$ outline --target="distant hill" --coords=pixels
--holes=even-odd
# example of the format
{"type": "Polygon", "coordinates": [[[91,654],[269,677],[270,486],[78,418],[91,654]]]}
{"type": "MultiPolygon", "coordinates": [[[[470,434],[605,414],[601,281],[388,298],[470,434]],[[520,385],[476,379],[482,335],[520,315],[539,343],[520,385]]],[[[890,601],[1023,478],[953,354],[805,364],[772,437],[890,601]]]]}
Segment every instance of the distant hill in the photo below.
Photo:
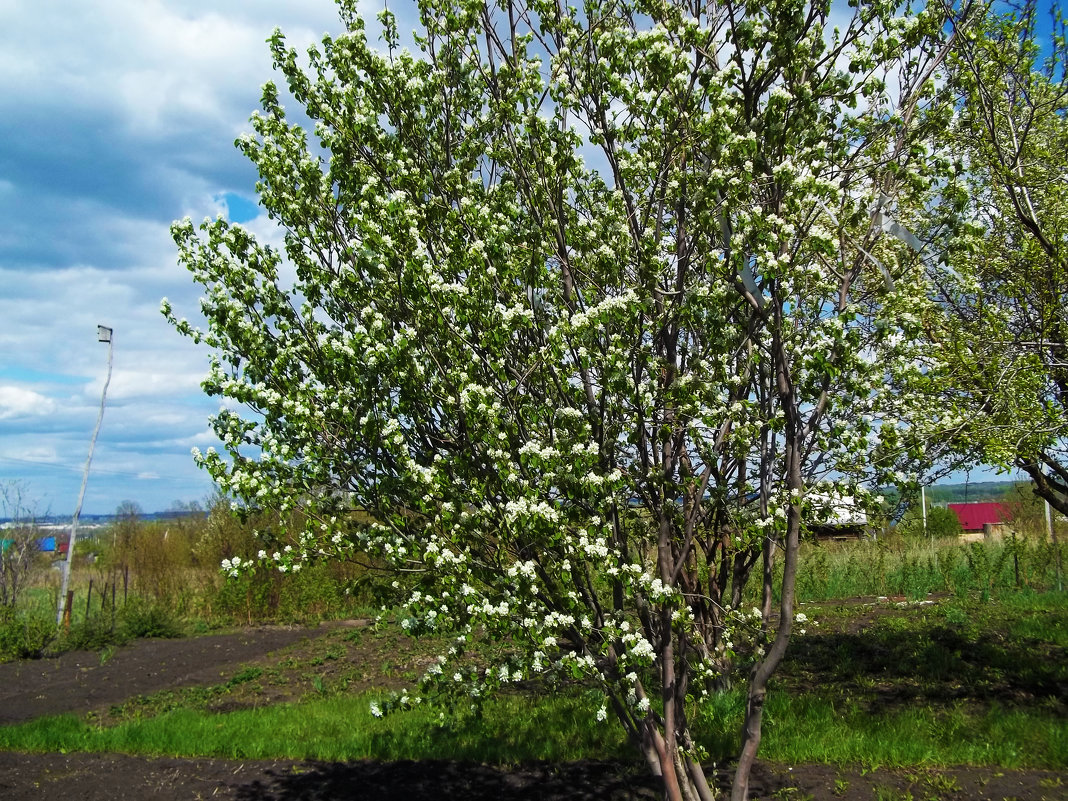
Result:
{"type": "Polygon", "coordinates": [[[942,505],[950,503],[978,502],[983,501],[999,501],[1012,494],[1018,486],[1023,492],[1030,496],[1030,481],[986,481],[951,484],[943,484],[926,487],[926,497],[929,505],[942,505]]]}

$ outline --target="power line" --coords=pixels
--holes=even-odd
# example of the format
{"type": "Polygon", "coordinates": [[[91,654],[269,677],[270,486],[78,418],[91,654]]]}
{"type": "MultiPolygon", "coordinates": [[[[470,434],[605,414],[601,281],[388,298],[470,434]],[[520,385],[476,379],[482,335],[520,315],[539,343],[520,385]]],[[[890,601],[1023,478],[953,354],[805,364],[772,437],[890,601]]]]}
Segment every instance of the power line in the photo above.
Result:
{"type": "MultiPolygon", "coordinates": [[[[94,469],[94,473],[133,478],[146,481],[154,481],[165,480],[171,483],[191,485],[202,483],[192,479],[163,476],[147,476],[142,474],[127,471],[113,470],[98,467],[94,469]]],[[[0,456],[0,461],[29,465],[40,468],[80,472],[81,468],[76,466],[58,463],[43,462],[6,456],[0,456]]]]}

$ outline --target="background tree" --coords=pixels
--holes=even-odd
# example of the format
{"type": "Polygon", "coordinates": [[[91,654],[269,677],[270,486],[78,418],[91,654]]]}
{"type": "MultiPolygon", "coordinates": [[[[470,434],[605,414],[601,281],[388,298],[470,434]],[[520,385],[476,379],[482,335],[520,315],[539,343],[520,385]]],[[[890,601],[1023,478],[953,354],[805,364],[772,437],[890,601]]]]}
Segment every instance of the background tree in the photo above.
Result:
{"type": "MultiPolygon", "coordinates": [[[[742,752],[732,794],[745,798],[769,678],[785,652],[794,620],[793,591],[802,516],[825,514],[805,495],[812,486],[865,498],[921,454],[904,446],[918,397],[890,391],[925,363],[914,343],[928,298],[924,268],[897,239],[883,235],[895,206],[924,191],[934,168],[923,142],[946,118],[928,102],[944,47],[942,6],[896,18],[892,3],[861,3],[841,29],[831,29],[829,3],[708,4],[653,0],[590,0],[580,10],[557,3],[427,0],[420,5],[419,57],[401,48],[396,19],[383,11],[384,46],[372,47],[353,1],[339,4],[347,32],[309,51],[306,68],[277,32],[270,46],[291,92],[314,123],[315,145],[287,118],[274,85],[264,87],[263,110],[239,145],[259,169],[261,203],[286,232],[284,255],[222,220],[173,228],[183,262],[206,289],[203,330],[163,309],[179,330],[214,349],[206,390],[246,405],[253,414],[224,410],[212,422],[228,453],[196,454],[222,488],[250,504],[303,513],[299,546],[263,554],[282,571],[298,571],[310,560],[367,553],[407,580],[402,624],[411,631],[451,630],[456,642],[423,677],[422,693],[472,702],[504,684],[547,672],[583,677],[604,692],[600,719],[614,712],[674,799],[711,797],[688,724],[703,699],[741,665],[749,679],[742,752]],[[463,660],[474,635],[482,632],[511,642],[502,661],[487,668],[463,660]],[[760,577],[756,615],[739,610],[752,572],[760,577]],[[784,574],[777,611],[772,575],[781,558],[784,574]]],[[[382,703],[385,711],[417,702],[405,694],[382,703]]]]}
{"type": "Polygon", "coordinates": [[[7,518],[9,526],[0,530],[0,608],[13,611],[22,592],[30,582],[37,564],[40,550],[38,541],[41,533],[36,521],[36,514],[28,500],[25,486],[18,482],[0,483],[0,516],[7,518]]]}
{"type": "Polygon", "coordinates": [[[896,526],[896,530],[906,537],[918,538],[949,539],[959,538],[963,533],[959,519],[949,508],[941,506],[932,506],[927,509],[926,526],[921,509],[915,507],[909,509],[896,526]]]}
{"type": "Polygon", "coordinates": [[[142,509],[137,502],[130,500],[124,500],[116,508],[113,522],[109,525],[110,543],[112,550],[112,559],[120,570],[128,569],[136,541],[136,536],[141,526],[142,509]]]}
{"type": "Polygon", "coordinates": [[[947,258],[955,271],[942,281],[944,313],[928,330],[945,364],[944,387],[956,415],[958,443],[983,461],[1023,470],[1034,483],[1035,492],[1063,514],[1068,513],[1068,310],[1068,109],[1068,77],[1065,73],[1066,42],[1059,6],[1053,7],[1049,21],[1043,21],[1037,2],[1031,0],[1002,14],[1005,4],[988,5],[983,20],[958,38],[950,64],[958,108],[945,145],[959,158],[959,178],[942,191],[941,220],[950,222],[947,258]]]}

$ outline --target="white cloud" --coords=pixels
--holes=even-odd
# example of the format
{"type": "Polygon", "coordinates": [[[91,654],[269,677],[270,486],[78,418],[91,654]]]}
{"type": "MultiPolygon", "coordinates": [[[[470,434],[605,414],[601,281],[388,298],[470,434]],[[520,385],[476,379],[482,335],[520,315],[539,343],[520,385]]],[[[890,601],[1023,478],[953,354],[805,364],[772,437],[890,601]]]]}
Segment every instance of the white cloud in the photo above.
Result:
{"type": "Polygon", "coordinates": [[[58,456],[54,447],[50,446],[27,446],[29,447],[4,448],[0,453],[0,455],[7,459],[22,461],[44,463],[53,463],[58,462],[58,456]]]}
{"type": "Polygon", "coordinates": [[[305,43],[339,27],[334,5],[328,0],[301,3],[243,2],[213,3],[170,0],[99,0],[87,3],[62,4],[15,2],[0,10],[0,19],[7,34],[0,34],[0,81],[28,99],[64,91],[72,102],[120,110],[126,125],[144,132],[157,132],[173,121],[185,126],[191,117],[210,118],[229,126],[235,96],[254,97],[259,85],[269,77],[269,55],[264,41],[276,25],[291,32],[296,42],[305,43]]]}
{"type": "Polygon", "coordinates": [[[0,420],[6,420],[24,417],[31,417],[52,414],[56,408],[56,404],[52,399],[31,390],[13,386],[0,386],[0,420]]]}
{"type": "MultiPolygon", "coordinates": [[[[109,401],[116,401],[133,399],[144,400],[150,398],[172,398],[194,394],[199,391],[203,372],[155,371],[126,369],[113,371],[107,395],[109,401]]],[[[103,387],[104,376],[100,376],[87,385],[84,393],[87,398],[99,398],[103,387]]],[[[158,418],[159,422],[174,422],[170,417],[158,418]]]]}
{"type": "Polygon", "coordinates": [[[205,427],[197,433],[179,439],[173,440],[172,444],[179,448],[184,448],[184,453],[189,453],[192,447],[197,447],[203,449],[213,444],[217,444],[218,440],[213,431],[210,427],[205,427]]]}

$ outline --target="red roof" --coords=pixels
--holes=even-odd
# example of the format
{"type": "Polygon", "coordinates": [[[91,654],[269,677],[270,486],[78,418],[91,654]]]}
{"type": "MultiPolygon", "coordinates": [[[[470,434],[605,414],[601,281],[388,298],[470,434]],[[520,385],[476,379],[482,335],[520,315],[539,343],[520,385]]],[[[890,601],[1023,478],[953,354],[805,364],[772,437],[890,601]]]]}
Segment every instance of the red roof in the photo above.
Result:
{"type": "Polygon", "coordinates": [[[985,524],[990,523],[995,524],[1005,522],[1009,516],[1008,510],[1003,504],[995,502],[979,502],[975,503],[951,503],[947,506],[957,517],[964,531],[982,531],[985,524]]]}

